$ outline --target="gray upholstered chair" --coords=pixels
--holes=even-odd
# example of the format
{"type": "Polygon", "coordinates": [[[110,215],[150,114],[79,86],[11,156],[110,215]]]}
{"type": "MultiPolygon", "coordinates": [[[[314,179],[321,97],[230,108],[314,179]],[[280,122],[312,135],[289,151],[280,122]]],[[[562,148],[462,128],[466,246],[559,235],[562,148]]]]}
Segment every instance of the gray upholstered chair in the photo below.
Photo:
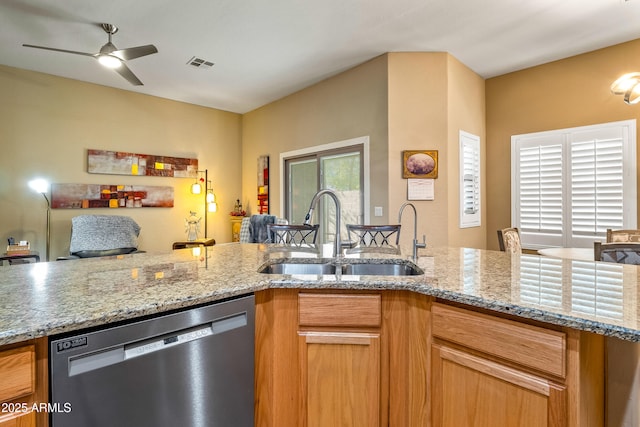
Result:
{"type": "Polygon", "coordinates": [[[126,216],[110,215],[82,215],[72,218],[70,250],[70,256],[57,258],[63,260],[126,254],[138,252],[138,239],[141,228],[134,220],[126,216]]]}
{"type": "Polygon", "coordinates": [[[522,248],[520,236],[518,228],[505,228],[497,231],[500,250],[512,253],[522,253],[522,248]]]}
{"type": "Polygon", "coordinates": [[[608,243],[594,242],[594,261],[600,261],[627,264],[640,265],[640,243],[627,242],[623,243],[608,243]]]}
{"type": "Polygon", "coordinates": [[[267,230],[267,224],[288,224],[287,220],[272,215],[256,214],[249,217],[245,217],[242,219],[239,237],[239,243],[265,243],[270,241],[267,230]]]}

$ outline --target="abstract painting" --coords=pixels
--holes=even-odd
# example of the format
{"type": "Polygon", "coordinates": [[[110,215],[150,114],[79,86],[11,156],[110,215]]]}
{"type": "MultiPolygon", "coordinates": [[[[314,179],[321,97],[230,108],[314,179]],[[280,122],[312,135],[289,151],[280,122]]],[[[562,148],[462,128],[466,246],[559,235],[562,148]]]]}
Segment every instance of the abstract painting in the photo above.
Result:
{"type": "Polygon", "coordinates": [[[55,209],[76,209],[99,208],[129,208],[152,207],[174,207],[174,192],[173,187],[163,186],[113,185],[88,184],[51,184],[51,207],[55,209]]]}
{"type": "Polygon", "coordinates": [[[90,149],[88,151],[88,172],[98,174],[108,174],[142,176],[155,176],[185,178],[197,178],[198,160],[194,159],[163,156],[90,149]]]}
{"type": "Polygon", "coordinates": [[[258,200],[257,205],[258,214],[269,214],[269,156],[260,156],[258,159],[258,163],[257,167],[258,171],[258,179],[257,196],[258,200]]]}

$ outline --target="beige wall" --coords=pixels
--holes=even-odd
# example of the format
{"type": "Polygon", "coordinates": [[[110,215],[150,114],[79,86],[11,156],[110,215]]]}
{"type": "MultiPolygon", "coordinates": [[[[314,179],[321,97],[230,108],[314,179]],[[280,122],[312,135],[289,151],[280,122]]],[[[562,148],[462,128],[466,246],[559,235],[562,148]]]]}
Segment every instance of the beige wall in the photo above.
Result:
{"type": "Polygon", "coordinates": [[[231,241],[228,213],[241,193],[241,119],[240,115],[18,69],[0,66],[0,144],[3,153],[0,157],[0,237],[5,241],[10,236],[31,241],[34,248],[45,254],[46,203],[42,197],[28,188],[27,182],[37,176],[56,183],[102,183],[173,186],[175,194],[174,207],[118,210],[101,209],[81,210],[52,210],[52,258],[68,254],[70,221],[73,216],[86,213],[129,215],[142,226],[140,248],[148,251],[169,250],[173,241],[185,239],[184,220],[190,210],[204,211],[204,200],[189,193],[190,179],[87,174],[86,169],[86,150],[90,148],[181,157],[197,157],[201,168],[207,168],[219,201],[219,213],[209,214],[209,234],[220,242],[231,241]]]}
{"type": "MultiPolygon", "coordinates": [[[[389,176],[389,205],[393,214],[391,218],[394,222],[400,207],[407,199],[407,181],[402,178],[402,150],[438,150],[439,168],[438,177],[435,181],[435,199],[431,201],[412,201],[418,212],[418,240],[425,234],[429,246],[462,246],[483,248],[485,244],[485,220],[482,221],[482,227],[459,229],[459,130],[464,130],[479,136],[484,147],[484,80],[449,54],[445,53],[408,53],[389,53],[389,156],[388,160],[389,176]]],[[[410,244],[413,226],[409,213],[404,213],[403,224],[403,241],[410,244]]]]}
{"type": "Polygon", "coordinates": [[[486,80],[487,130],[487,236],[488,248],[498,249],[496,230],[510,226],[510,139],[512,135],[623,120],[640,118],[640,105],[630,106],[624,103],[621,96],[612,95],[609,88],[612,82],[623,73],[640,70],[640,64],[637,59],[640,51],[640,39],[630,42],[486,80]]]}
{"type": "Polygon", "coordinates": [[[452,56],[448,54],[448,135],[449,145],[447,169],[452,172],[448,174],[449,184],[448,245],[457,247],[486,248],[487,213],[486,204],[486,153],[485,80],[452,56]],[[480,167],[481,201],[481,226],[459,229],[459,208],[460,204],[459,177],[460,173],[459,160],[460,151],[459,146],[459,134],[460,130],[473,134],[480,138],[480,153],[481,163],[480,167]]]}
{"type": "MultiPolygon", "coordinates": [[[[389,194],[389,206],[394,214],[391,219],[395,222],[401,205],[407,201],[407,180],[402,178],[402,151],[407,150],[438,150],[439,170],[438,178],[434,181],[435,195],[434,201],[412,201],[418,213],[418,240],[426,234],[428,246],[441,246],[447,244],[448,200],[449,184],[446,164],[448,153],[447,107],[448,99],[447,83],[448,79],[447,61],[448,53],[389,53],[389,187],[393,189],[389,194]]],[[[413,223],[412,212],[405,211],[402,223],[404,228],[401,234],[404,245],[410,243],[413,236],[413,223]]]]}
{"type": "MultiPolygon", "coordinates": [[[[387,56],[381,56],[329,79],[243,115],[243,139],[242,162],[244,206],[248,206],[249,213],[256,213],[257,177],[257,158],[261,155],[270,155],[270,214],[284,216],[280,211],[280,171],[279,158],[281,153],[369,135],[371,155],[371,206],[382,206],[386,215],[387,210],[387,56]]],[[[370,218],[385,222],[386,218],[374,218],[372,211],[370,218]]]]}

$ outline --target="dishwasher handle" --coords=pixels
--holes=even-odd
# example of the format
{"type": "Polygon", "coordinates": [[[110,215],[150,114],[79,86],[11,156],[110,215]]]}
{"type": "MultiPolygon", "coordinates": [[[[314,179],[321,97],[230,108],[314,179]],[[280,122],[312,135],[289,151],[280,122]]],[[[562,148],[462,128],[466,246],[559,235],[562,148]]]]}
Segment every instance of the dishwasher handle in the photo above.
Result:
{"type": "Polygon", "coordinates": [[[210,323],[180,330],[158,337],[126,345],[124,348],[125,360],[145,355],[154,352],[167,349],[172,347],[220,333],[247,325],[247,314],[244,312],[232,316],[216,320],[210,323]]]}
{"type": "Polygon", "coordinates": [[[169,348],[209,336],[213,334],[210,323],[208,324],[172,333],[170,335],[146,340],[124,346],[124,359],[126,360],[169,348]]]}

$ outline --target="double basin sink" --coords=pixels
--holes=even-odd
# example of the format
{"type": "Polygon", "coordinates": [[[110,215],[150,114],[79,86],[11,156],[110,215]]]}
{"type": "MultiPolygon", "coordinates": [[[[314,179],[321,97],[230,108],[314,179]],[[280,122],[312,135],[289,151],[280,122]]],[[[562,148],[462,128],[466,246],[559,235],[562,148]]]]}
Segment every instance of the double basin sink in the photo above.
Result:
{"type": "Polygon", "coordinates": [[[268,274],[303,275],[352,275],[395,276],[406,276],[421,275],[425,273],[420,267],[406,260],[398,259],[342,259],[339,261],[332,259],[306,259],[294,260],[290,259],[284,260],[279,259],[265,263],[259,268],[258,272],[268,274]]]}

